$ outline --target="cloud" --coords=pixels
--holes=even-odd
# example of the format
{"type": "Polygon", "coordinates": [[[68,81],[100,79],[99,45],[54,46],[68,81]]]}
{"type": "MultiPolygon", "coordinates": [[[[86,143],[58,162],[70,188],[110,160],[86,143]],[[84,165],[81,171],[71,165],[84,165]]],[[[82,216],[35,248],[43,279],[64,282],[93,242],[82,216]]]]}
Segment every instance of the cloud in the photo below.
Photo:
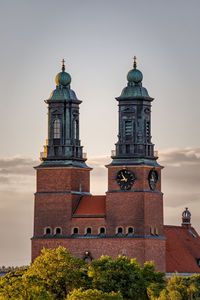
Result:
{"type": "Polygon", "coordinates": [[[31,157],[24,157],[16,156],[14,157],[0,158],[0,174],[9,175],[9,174],[24,175],[34,175],[34,171],[33,167],[39,164],[39,160],[37,160],[31,157]]]}
{"type": "Polygon", "coordinates": [[[0,189],[1,195],[5,190],[9,190],[8,193],[15,192],[25,192],[33,188],[35,183],[34,177],[35,175],[35,171],[33,167],[38,165],[39,164],[39,160],[37,160],[31,157],[27,157],[16,156],[12,157],[0,157],[0,189]]]}
{"type": "Polygon", "coordinates": [[[198,148],[183,148],[169,149],[162,151],[159,153],[160,159],[161,162],[168,165],[169,166],[179,167],[184,165],[188,166],[187,165],[193,166],[191,165],[196,165],[200,166],[200,147],[196,147],[198,148]]]}
{"type": "Polygon", "coordinates": [[[175,149],[169,149],[159,152],[160,159],[159,160],[160,164],[165,166],[163,172],[162,183],[164,195],[164,199],[165,221],[166,224],[175,224],[180,225],[181,221],[181,214],[185,206],[189,207],[192,214],[192,223],[199,232],[200,228],[199,220],[200,204],[200,147],[193,148],[189,148],[175,149]]]}

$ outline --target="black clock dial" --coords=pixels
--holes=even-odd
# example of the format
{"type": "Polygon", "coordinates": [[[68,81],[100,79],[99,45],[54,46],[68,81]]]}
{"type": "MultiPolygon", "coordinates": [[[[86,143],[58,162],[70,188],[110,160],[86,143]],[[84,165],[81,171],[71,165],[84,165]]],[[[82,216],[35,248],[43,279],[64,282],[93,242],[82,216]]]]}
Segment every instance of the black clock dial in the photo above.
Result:
{"type": "Polygon", "coordinates": [[[158,179],[158,172],[155,170],[150,170],[148,178],[149,182],[149,185],[151,190],[155,190],[158,179]]]}
{"type": "Polygon", "coordinates": [[[116,180],[118,184],[119,185],[121,190],[130,190],[136,178],[134,173],[130,170],[126,169],[123,169],[119,171],[116,176],[116,180]]]}

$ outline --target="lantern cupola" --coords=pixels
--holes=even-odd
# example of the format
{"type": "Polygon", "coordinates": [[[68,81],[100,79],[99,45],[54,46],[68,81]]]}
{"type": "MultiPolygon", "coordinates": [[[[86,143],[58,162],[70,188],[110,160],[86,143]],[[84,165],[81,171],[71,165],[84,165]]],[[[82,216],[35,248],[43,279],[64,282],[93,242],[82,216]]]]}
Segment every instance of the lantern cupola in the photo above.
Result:
{"type": "Polygon", "coordinates": [[[112,164],[116,165],[123,164],[141,164],[158,166],[156,161],[157,157],[154,156],[154,145],[151,141],[151,103],[154,99],[149,96],[147,89],[142,86],[143,75],[141,71],[137,69],[136,57],[134,57],[133,69],[130,70],[127,75],[127,85],[122,91],[120,96],[115,99],[118,101],[119,111],[119,127],[118,140],[116,144],[116,148],[115,155],[112,156],[113,160],[112,164]]]}
{"type": "Polygon", "coordinates": [[[50,98],[44,101],[48,104],[48,138],[45,146],[44,147],[44,152],[41,158],[42,162],[42,166],[51,165],[67,165],[80,166],[85,167],[85,163],[86,158],[83,157],[83,153],[79,135],[79,105],[83,102],[78,99],[75,93],[70,86],[71,82],[71,78],[70,74],[65,71],[65,62],[63,58],[61,71],[56,76],[56,89],[51,92],[50,98]]]}

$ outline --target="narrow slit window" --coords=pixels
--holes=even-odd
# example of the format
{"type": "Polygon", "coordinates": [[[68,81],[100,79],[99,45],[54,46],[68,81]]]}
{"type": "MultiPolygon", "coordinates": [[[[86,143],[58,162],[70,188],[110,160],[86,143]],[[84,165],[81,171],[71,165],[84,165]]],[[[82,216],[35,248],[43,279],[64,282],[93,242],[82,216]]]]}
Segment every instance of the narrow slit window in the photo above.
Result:
{"type": "Polygon", "coordinates": [[[157,235],[159,235],[157,226],[155,229],[155,235],[159,236],[157,235]]]}
{"type": "Polygon", "coordinates": [[[125,135],[127,136],[131,136],[132,134],[132,121],[125,121],[125,135]]]}
{"type": "Polygon", "coordinates": [[[150,234],[153,235],[154,235],[154,227],[152,225],[150,228],[150,234]]]}
{"type": "Polygon", "coordinates": [[[57,118],[54,122],[53,128],[54,130],[54,139],[60,138],[60,120],[58,119],[57,118]]]}
{"type": "Polygon", "coordinates": [[[74,135],[75,139],[78,139],[78,120],[75,120],[75,134],[74,135]]]}

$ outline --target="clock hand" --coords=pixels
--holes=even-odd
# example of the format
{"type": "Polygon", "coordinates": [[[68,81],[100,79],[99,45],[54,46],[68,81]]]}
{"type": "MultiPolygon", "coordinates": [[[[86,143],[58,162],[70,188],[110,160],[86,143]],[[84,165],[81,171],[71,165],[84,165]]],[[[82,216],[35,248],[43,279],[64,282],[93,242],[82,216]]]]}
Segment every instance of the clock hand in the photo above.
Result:
{"type": "Polygon", "coordinates": [[[127,178],[124,178],[126,177],[122,174],[121,174],[123,178],[121,181],[127,181],[127,178]]]}

